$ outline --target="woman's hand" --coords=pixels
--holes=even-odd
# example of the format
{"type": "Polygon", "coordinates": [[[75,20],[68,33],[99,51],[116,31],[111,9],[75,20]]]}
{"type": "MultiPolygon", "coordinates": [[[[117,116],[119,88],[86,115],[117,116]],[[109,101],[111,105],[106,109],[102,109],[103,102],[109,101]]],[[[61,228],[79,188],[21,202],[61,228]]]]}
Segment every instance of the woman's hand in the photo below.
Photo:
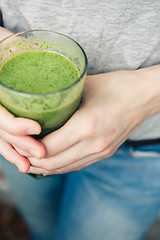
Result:
{"type": "Polygon", "coordinates": [[[29,161],[26,157],[34,156],[38,158],[36,159],[44,158],[45,154],[45,148],[42,143],[39,142],[34,139],[30,136],[29,135],[39,134],[41,132],[41,128],[39,124],[37,122],[28,119],[15,117],[10,113],[3,107],[0,104],[0,154],[13,164],[15,164],[18,168],[20,172],[26,172],[28,171],[30,167],[30,163],[29,161]]]}
{"type": "Polygon", "coordinates": [[[29,172],[30,173],[46,174],[47,175],[63,173],[81,169],[102,159],[110,157],[118,148],[136,129],[143,121],[155,113],[160,112],[160,108],[157,108],[157,88],[160,84],[159,80],[155,79],[155,83],[159,83],[154,86],[154,82],[151,82],[151,78],[147,78],[148,74],[144,74],[139,70],[135,71],[121,71],[91,76],[87,76],[83,97],[83,102],[80,108],[62,128],[48,135],[41,140],[45,147],[47,152],[46,158],[38,159],[33,157],[29,158],[31,165],[29,172]]]}

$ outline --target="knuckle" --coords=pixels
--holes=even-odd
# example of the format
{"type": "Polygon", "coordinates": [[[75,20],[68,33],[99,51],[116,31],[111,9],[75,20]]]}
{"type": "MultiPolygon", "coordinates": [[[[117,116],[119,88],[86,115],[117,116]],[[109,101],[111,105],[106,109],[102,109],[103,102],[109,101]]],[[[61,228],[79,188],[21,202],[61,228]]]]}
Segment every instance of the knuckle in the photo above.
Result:
{"type": "Polygon", "coordinates": [[[49,171],[51,170],[50,164],[46,162],[42,164],[44,165],[43,166],[44,170],[49,171]]]}
{"type": "Polygon", "coordinates": [[[7,127],[8,133],[12,134],[13,135],[17,135],[18,131],[19,133],[19,128],[20,124],[18,123],[17,125],[17,119],[15,116],[12,120],[12,123],[7,127]]]}
{"type": "Polygon", "coordinates": [[[59,168],[58,163],[57,165],[56,161],[52,162],[54,161],[47,161],[47,160],[43,162],[43,168],[47,171],[55,171],[56,169],[56,172],[59,168]]]}
{"type": "Polygon", "coordinates": [[[102,137],[98,139],[95,143],[95,151],[98,153],[105,151],[108,151],[108,142],[106,138],[104,137],[102,137]]]}
{"type": "Polygon", "coordinates": [[[85,122],[83,126],[84,126],[83,129],[83,133],[86,138],[89,138],[93,136],[97,127],[98,123],[98,120],[96,115],[92,114],[87,118],[87,121],[85,118],[85,122]]]}
{"type": "Polygon", "coordinates": [[[16,125],[14,126],[15,125],[11,125],[9,126],[8,127],[7,132],[12,135],[17,135],[19,131],[19,128],[18,130],[16,125]]]}

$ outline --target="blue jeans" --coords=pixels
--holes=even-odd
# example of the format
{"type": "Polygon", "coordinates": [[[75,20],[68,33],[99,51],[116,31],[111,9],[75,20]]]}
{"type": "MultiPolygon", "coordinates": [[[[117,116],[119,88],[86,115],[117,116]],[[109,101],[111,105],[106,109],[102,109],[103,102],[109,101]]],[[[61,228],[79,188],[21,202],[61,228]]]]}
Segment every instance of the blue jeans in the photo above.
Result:
{"type": "Polygon", "coordinates": [[[160,144],[144,147],[131,147],[121,146],[113,156],[98,162],[82,170],[54,177],[51,177],[40,180],[36,180],[26,174],[19,173],[15,167],[2,158],[2,165],[4,170],[5,178],[9,181],[14,199],[24,218],[31,232],[34,240],[118,240],[138,240],[143,239],[145,233],[157,218],[160,208],[160,144]]]}

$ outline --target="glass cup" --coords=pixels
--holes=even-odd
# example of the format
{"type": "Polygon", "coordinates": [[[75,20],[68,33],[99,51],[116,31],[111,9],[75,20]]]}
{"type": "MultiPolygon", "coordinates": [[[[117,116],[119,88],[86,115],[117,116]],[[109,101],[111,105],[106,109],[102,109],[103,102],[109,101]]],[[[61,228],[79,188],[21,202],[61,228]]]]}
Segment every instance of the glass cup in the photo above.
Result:
{"type": "MultiPolygon", "coordinates": [[[[60,54],[64,56],[76,64],[80,77],[72,84],[66,88],[53,92],[41,94],[33,94],[20,92],[7,87],[4,84],[0,83],[0,103],[7,109],[16,116],[21,117],[32,119],[36,121],[40,124],[42,128],[42,132],[36,137],[41,138],[63,126],[66,122],[78,108],[80,104],[86,74],[87,70],[87,57],[84,51],[80,45],[75,41],[69,37],[63,34],[56,32],[52,31],[40,30],[32,30],[26,31],[20,33],[14,34],[0,41],[0,67],[8,60],[16,55],[27,51],[36,50],[36,51],[41,50],[53,52],[60,54]]],[[[35,175],[33,175],[37,178],[41,176],[35,175]]],[[[38,78],[37,83],[38,85],[38,78]]]]}

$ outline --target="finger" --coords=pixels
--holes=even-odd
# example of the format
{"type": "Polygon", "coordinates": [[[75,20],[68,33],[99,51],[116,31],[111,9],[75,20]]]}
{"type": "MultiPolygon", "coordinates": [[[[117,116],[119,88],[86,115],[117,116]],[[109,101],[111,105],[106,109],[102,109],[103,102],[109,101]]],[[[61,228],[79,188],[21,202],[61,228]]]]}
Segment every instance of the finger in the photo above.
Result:
{"type": "Polygon", "coordinates": [[[15,149],[12,146],[2,139],[0,139],[0,152],[3,157],[10,162],[18,167],[19,171],[25,173],[26,171],[27,173],[30,167],[30,163],[29,160],[17,153],[15,149]]]}
{"type": "Polygon", "coordinates": [[[27,152],[24,151],[17,147],[13,145],[13,146],[19,154],[27,158],[32,157],[33,157],[33,153],[32,155],[27,152]]]}
{"type": "Polygon", "coordinates": [[[111,150],[113,151],[108,152],[108,150],[101,153],[96,154],[92,154],[82,159],[80,159],[80,160],[69,165],[56,170],[55,173],[56,174],[63,174],[68,172],[80,170],[97,162],[100,161],[104,160],[108,158],[114,154],[115,153],[115,149],[111,150]]]}
{"type": "MultiPolygon", "coordinates": [[[[48,168],[48,170],[41,167],[38,167],[38,161],[37,163],[37,167],[35,167],[31,166],[29,172],[31,173],[35,173],[47,175],[51,175],[64,174],[72,171],[76,171],[86,167],[99,161],[108,158],[114,154],[119,145],[118,143],[115,147],[116,148],[112,148],[110,143],[108,148],[103,151],[97,153],[89,154],[83,158],[76,160],[78,161],[72,162],[72,163],[62,167],[58,169],[59,168],[52,170],[48,168]]],[[[93,149],[90,150],[93,152],[93,149]]],[[[37,160],[33,158],[33,160],[37,160]]],[[[45,160],[47,159],[42,159],[45,160]]],[[[44,168],[43,164],[42,165],[44,168]]]]}
{"type": "Polygon", "coordinates": [[[30,119],[16,117],[5,109],[5,108],[0,105],[0,129],[1,129],[13,135],[31,135],[38,134],[41,132],[41,128],[40,124],[30,119]]]}
{"type": "Polygon", "coordinates": [[[75,163],[71,164],[59,169],[53,170],[49,170],[51,171],[47,170],[43,169],[44,168],[30,166],[30,168],[28,172],[29,173],[37,174],[41,174],[46,176],[49,175],[55,175],[68,173],[74,171],[76,171],[80,170],[97,162],[102,159],[96,159],[86,162],[88,160],[86,159],[81,160],[83,159],[76,161],[75,163]]]}
{"type": "Polygon", "coordinates": [[[22,150],[14,145],[13,146],[20,155],[27,157],[31,157],[32,156],[28,153],[22,150]]]}
{"type": "Polygon", "coordinates": [[[73,171],[77,171],[82,169],[103,159],[99,158],[98,160],[97,158],[93,160],[87,160],[87,158],[82,159],[84,160],[81,159],[71,164],[66,166],[59,169],[48,171],[44,169],[40,168],[32,167],[32,166],[30,167],[31,171],[31,173],[36,173],[46,175],[55,175],[68,173],[73,171]]]}
{"type": "Polygon", "coordinates": [[[47,153],[47,157],[49,157],[58,153],[65,150],[66,149],[79,141],[79,138],[77,133],[75,129],[76,125],[75,127],[74,118],[73,120],[69,120],[65,125],[56,131],[48,135],[41,140],[41,142],[45,145],[47,153]],[[72,131],[72,135],[71,133],[72,131]]]}
{"type": "Polygon", "coordinates": [[[87,159],[87,157],[83,159],[81,159],[71,164],[66,166],[59,169],[53,170],[48,170],[38,167],[36,167],[30,166],[30,168],[28,172],[29,173],[37,174],[50,175],[54,175],[63,174],[74,171],[81,170],[81,169],[86,167],[97,162],[98,161],[102,160],[101,158],[97,159],[97,158],[91,160],[87,159]]]}
{"type": "Polygon", "coordinates": [[[30,161],[32,166],[44,169],[49,171],[53,170],[54,171],[61,168],[66,167],[70,167],[68,166],[83,159],[87,159],[87,157],[91,158],[92,159],[100,157],[101,158],[110,154],[111,144],[112,143],[108,144],[108,147],[104,149],[103,145],[100,140],[90,139],[91,140],[86,139],[77,143],[64,151],[60,153],[40,160],[36,158],[29,158],[30,161]]]}
{"type": "Polygon", "coordinates": [[[41,141],[44,145],[46,149],[47,154],[46,157],[49,157],[57,154],[63,151],[81,141],[81,139],[85,139],[87,132],[88,125],[86,123],[86,116],[85,112],[83,115],[83,110],[78,110],[68,121],[65,125],[56,131],[48,135],[41,140],[41,141]]]}
{"type": "MultiPolygon", "coordinates": [[[[75,170],[81,169],[81,165],[87,166],[95,162],[111,156],[115,152],[119,145],[119,144],[115,145],[114,149],[110,141],[107,148],[103,149],[103,146],[99,148],[99,146],[97,149],[97,141],[87,140],[86,141],[80,142],[76,144],[70,148],[59,154],[46,159],[39,160],[35,158],[29,158],[30,161],[32,166],[35,167],[39,168],[39,172],[41,168],[41,174],[56,174],[69,172],[75,170]],[[88,165],[88,162],[92,162],[90,163],[88,165]]],[[[32,172],[36,170],[32,168],[32,172]]]]}
{"type": "Polygon", "coordinates": [[[33,138],[29,136],[14,136],[9,134],[2,130],[0,130],[0,134],[1,138],[2,138],[8,142],[12,145],[16,147],[17,147],[23,151],[28,153],[30,155],[28,156],[33,156],[39,158],[44,158],[44,157],[46,153],[45,146],[44,148],[43,144],[38,141],[37,141],[33,138]]]}
{"type": "Polygon", "coordinates": [[[90,160],[86,158],[82,159],[74,163],[62,168],[56,170],[55,173],[56,174],[64,174],[69,172],[76,171],[80,170],[97,162],[103,159],[99,158],[94,159],[90,160]]]}
{"type": "Polygon", "coordinates": [[[56,171],[48,171],[44,169],[36,167],[34,167],[30,166],[30,168],[27,173],[37,174],[48,175],[58,175],[54,172],[56,171]]]}
{"type": "Polygon", "coordinates": [[[55,171],[55,170],[66,166],[72,164],[72,163],[77,161],[80,159],[81,159],[90,154],[90,149],[87,148],[85,142],[79,142],[71,147],[71,148],[66,149],[65,151],[51,157],[42,159],[40,160],[36,158],[32,157],[29,158],[31,165],[35,167],[42,168],[49,171],[55,171]]]}
{"type": "MultiPolygon", "coordinates": [[[[69,172],[77,170],[79,170],[92,164],[98,161],[103,160],[112,156],[116,151],[122,143],[122,142],[120,143],[118,139],[117,141],[113,143],[112,141],[108,142],[108,146],[103,150],[103,146],[102,148],[100,147],[101,150],[97,151],[100,148],[96,149],[96,142],[93,144],[94,141],[90,141],[90,143],[88,146],[88,147],[90,150],[90,154],[86,155],[82,158],[77,161],[75,161],[65,166],[58,169],[56,169],[55,174],[60,174],[69,172]]],[[[87,144],[86,145],[87,147],[87,144]]]]}

